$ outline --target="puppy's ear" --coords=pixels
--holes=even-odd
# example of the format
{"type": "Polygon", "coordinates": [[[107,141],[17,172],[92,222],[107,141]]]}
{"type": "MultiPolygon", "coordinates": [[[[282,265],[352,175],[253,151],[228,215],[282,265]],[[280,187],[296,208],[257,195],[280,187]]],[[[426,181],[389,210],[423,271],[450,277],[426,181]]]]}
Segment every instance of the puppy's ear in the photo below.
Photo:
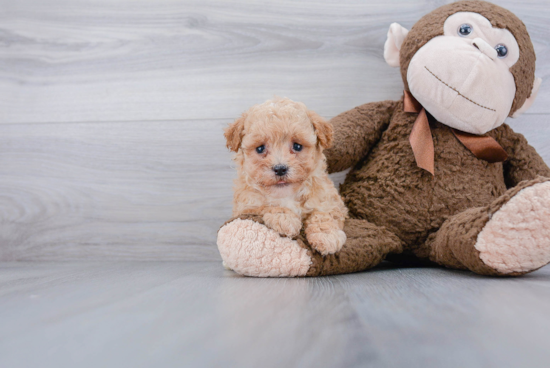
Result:
{"type": "Polygon", "coordinates": [[[331,147],[333,142],[333,129],[331,124],[323,118],[316,113],[312,111],[308,111],[307,114],[314,128],[319,142],[322,148],[326,149],[331,147]]]}
{"type": "Polygon", "coordinates": [[[226,141],[226,147],[232,151],[237,152],[240,147],[242,139],[244,128],[244,123],[246,118],[246,114],[244,114],[232,123],[225,129],[224,134],[226,141]]]}

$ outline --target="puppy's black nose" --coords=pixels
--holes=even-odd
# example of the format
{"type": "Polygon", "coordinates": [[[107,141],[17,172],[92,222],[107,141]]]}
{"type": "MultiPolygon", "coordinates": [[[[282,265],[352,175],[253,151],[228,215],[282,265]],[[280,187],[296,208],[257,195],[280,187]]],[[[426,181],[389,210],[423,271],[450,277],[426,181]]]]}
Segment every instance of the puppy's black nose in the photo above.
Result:
{"type": "Polygon", "coordinates": [[[282,176],[286,175],[287,171],[288,171],[288,167],[286,165],[278,164],[280,165],[275,165],[273,168],[273,170],[277,176],[282,176]]]}

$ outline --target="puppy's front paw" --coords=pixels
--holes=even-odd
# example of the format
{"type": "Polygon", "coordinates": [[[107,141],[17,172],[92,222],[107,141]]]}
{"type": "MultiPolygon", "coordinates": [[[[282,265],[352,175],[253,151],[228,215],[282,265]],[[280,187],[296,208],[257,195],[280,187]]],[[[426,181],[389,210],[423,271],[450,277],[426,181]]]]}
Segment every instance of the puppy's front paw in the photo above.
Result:
{"type": "Polygon", "coordinates": [[[345,233],[341,230],[332,229],[328,231],[307,233],[307,239],[311,246],[316,250],[323,255],[333,254],[339,251],[345,243],[347,238],[345,233]]]}
{"type": "Polygon", "coordinates": [[[298,235],[301,229],[302,225],[300,218],[293,214],[283,213],[267,213],[263,215],[263,219],[266,225],[270,228],[284,235],[291,237],[298,235]]]}

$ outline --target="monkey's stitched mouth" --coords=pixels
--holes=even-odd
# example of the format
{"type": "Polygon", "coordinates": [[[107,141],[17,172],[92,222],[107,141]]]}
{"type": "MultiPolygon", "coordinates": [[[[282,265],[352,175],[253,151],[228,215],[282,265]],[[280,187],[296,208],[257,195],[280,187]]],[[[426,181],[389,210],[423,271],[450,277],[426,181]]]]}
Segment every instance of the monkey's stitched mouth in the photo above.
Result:
{"type": "Polygon", "coordinates": [[[460,96],[470,102],[482,108],[486,109],[490,111],[496,112],[496,110],[482,105],[474,101],[460,93],[457,89],[451,86],[442,80],[425,66],[423,67],[440,82],[446,86],[447,87],[454,91],[460,96]]]}

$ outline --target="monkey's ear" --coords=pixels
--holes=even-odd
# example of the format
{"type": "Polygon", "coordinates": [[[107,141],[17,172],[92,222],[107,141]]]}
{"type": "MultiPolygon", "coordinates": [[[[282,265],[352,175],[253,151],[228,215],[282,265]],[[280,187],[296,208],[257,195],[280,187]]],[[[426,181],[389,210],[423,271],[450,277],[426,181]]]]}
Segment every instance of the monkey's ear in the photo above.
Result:
{"type": "Polygon", "coordinates": [[[322,148],[326,149],[331,147],[333,142],[333,129],[331,124],[323,118],[316,113],[312,111],[307,112],[308,117],[312,123],[319,142],[322,148]]]}
{"type": "Polygon", "coordinates": [[[246,114],[244,114],[228,126],[224,131],[224,135],[226,139],[226,146],[232,151],[237,152],[240,147],[242,139],[244,128],[244,122],[246,118],[246,114]]]}
{"type": "Polygon", "coordinates": [[[542,78],[535,78],[534,85],[533,83],[533,88],[530,95],[525,101],[523,105],[517,110],[514,113],[511,117],[516,118],[529,109],[535,100],[539,90],[542,82],[542,78]]]}
{"type": "Polygon", "coordinates": [[[392,23],[387,34],[387,39],[384,46],[384,57],[389,66],[395,67],[399,67],[399,56],[401,47],[403,42],[409,31],[397,23],[392,23]]]}

